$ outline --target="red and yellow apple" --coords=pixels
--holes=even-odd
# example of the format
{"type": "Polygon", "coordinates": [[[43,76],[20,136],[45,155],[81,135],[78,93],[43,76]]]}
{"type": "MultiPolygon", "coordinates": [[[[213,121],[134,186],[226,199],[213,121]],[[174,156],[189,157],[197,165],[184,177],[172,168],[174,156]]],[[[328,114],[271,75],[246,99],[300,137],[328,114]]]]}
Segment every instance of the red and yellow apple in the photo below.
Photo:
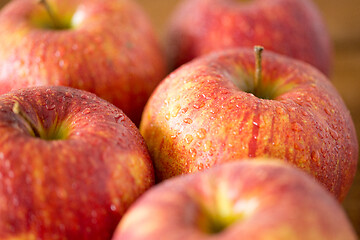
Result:
{"type": "Polygon", "coordinates": [[[159,184],[151,189],[139,198],[124,216],[115,232],[113,240],[152,240],[163,239],[180,240],[184,239],[191,240],[213,239],[232,240],[236,239],[249,240],[357,240],[356,234],[339,203],[313,179],[306,174],[288,165],[273,162],[263,159],[263,161],[244,161],[217,166],[204,172],[173,178],[159,184]]]}
{"type": "Polygon", "coordinates": [[[340,200],[344,199],[352,183],[356,170],[358,158],[358,141],[351,116],[341,97],[328,79],[321,73],[310,65],[268,51],[264,53],[260,75],[261,81],[257,81],[254,54],[250,49],[237,49],[213,54],[193,61],[170,74],[157,88],[146,105],[139,130],[145,139],[156,168],[155,175],[159,181],[178,175],[199,171],[224,162],[233,161],[247,157],[269,157],[280,158],[310,173],[340,200]]]}
{"type": "Polygon", "coordinates": [[[134,0],[49,0],[47,5],[51,11],[50,15],[38,0],[14,0],[7,4],[0,13],[0,93],[5,93],[11,90],[29,86],[48,85],[62,85],[89,91],[112,103],[124,111],[127,116],[135,123],[139,124],[143,107],[157,84],[166,74],[163,54],[160,49],[150,22],[134,0]],[[55,16],[56,21],[52,21],[51,16],[55,16]]]}
{"type": "Polygon", "coordinates": [[[327,75],[331,73],[332,57],[332,50],[330,38],[320,13],[314,3],[310,0],[183,0],[173,16],[168,28],[168,53],[171,63],[176,67],[194,58],[214,51],[236,47],[252,47],[256,45],[262,45],[266,49],[304,61],[313,65],[327,75]]]}
{"type": "Polygon", "coordinates": [[[140,195],[154,184],[154,170],[144,141],[136,127],[124,113],[113,105],[88,92],[59,86],[53,87],[36,87],[16,90],[0,96],[0,240],[45,239],[96,239],[100,240],[111,239],[114,230],[125,211],[140,195]]]}

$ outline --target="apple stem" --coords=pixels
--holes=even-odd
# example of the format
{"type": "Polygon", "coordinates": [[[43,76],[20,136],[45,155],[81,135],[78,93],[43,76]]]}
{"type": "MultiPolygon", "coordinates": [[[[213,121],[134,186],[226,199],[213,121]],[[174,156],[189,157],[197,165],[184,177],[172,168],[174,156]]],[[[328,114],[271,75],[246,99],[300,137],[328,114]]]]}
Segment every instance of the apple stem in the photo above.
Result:
{"type": "Polygon", "coordinates": [[[36,137],[40,137],[40,135],[35,126],[35,125],[22,110],[20,107],[19,103],[16,100],[15,102],[12,109],[13,112],[18,115],[23,119],[26,124],[26,127],[32,136],[36,137]]]}
{"type": "Polygon", "coordinates": [[[256,46],[254,47],[255,57],[255,70],[254,87],[255,93],[257,90],[259,85],[260,87],[262,80],[262,51],[265,49],[261,46],[256,46]]]}
{"type": "Polygon", "coordinates": [[[38,3],[43,5],[47,12],[55,28],[61,28],[61,25],[58,20],[48,3],[47,0],[38,0],[38,3]]]}

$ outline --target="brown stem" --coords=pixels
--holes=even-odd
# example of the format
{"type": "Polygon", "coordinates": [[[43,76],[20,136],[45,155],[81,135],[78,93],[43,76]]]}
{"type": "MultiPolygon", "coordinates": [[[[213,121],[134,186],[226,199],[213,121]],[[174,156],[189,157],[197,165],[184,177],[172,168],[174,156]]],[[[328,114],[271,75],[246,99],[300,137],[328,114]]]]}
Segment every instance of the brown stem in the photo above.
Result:
{"type": "Polygon", "coordinates": [[[258,90],[258,86],[260,86],[262,81],[262,51],[265,49],[261,46],[256,46],[254,47],[255,57],[255,71],[254,82],[254,86],[255,92],[257,88],[258,90]]]}
{"type": "Polygon", "coordinates": [[[61,25],[56,16],[49,5],[47,1],[48,0],[38,0],[38,3],[43,5],[47,12],[50,18],[53,23],[53,24],[56,29],[61,28],[61,25]]]}
{"type": "Polygon", "coordinates": [[[25,123],[26,127],[32,136],[41,138],[40,137],[40,134],[37,129],[35,125],[29,117],[25,114],[20,107],[20,104],[16,101],[15,100],[12,110],[13,112],[21,117],[25,123]]]}

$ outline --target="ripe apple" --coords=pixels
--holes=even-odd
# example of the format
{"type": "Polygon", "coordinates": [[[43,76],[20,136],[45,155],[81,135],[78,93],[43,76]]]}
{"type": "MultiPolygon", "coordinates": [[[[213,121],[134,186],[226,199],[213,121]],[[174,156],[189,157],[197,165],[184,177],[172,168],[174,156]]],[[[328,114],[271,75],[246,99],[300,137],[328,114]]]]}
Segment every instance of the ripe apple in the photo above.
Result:
{"type": "Polygon", "coordinates": [[[184,0],[174,14],[168,29],[168,52],[170,61],[176,67],[198,56],[218,50],[236,47],[252,47],[256,45],[261,45],[270,50],[310,63],[327,75],[331,73],[332,55],[332,50],[330,38],[320,13],[312,1],[307,0],[195,0],[184,0]]]}
{"type": "Polygon", "coordinates": [[[0,96],[0,240],[27,239],[111,239],[112,234],[123,214],[130,204],[154,183],[154,170],[143,139],[134,124],[115,106],[88,92],[60,86],[48,87],[42,86],[16,90],[0,96]]]}
{"type": "Polygon", "coordinates": [[[147,192],[134,203],[121,221],[114,235],[113,240],[126,240],[185,239],[194,240],[209,239],[276,240],[353,240],[358,239],[351,225],[339,203],[313,179],[306,174],[286,164],[271,163],[267,160],[259,161],[244,161],[226,164],[210,169],[205,172],[174,178],[164,182],[154,187],[147,192]]]}
{"type": "Polygon", "coordinates": [[[148,18],[135,2],[131,0],[121,0],[117,1],[109,0],[58,0],[40,1],[47,4],[40,4],[38,0],[14,0],[7,4],[0,13],[0,94],[11,90],[29,86],[42,85],[57,85],[68,86],[89,91],[109,101],[124,111],[127,116],[137,124],[139,124],[143,108],[151,93],[160,80],[165,76],[165,63],[153,30],[148,18]]]}
{"type": "Polygon", "coordinates": [[[233,161],[246,157],[271,157],[283,159],[312,174],[331,192],[340,200],[344,198],[350,187],[355,174],[358,158],[358,143],[352,119],[342,99],[328,79],[312,66],[271,52],[265,53],[262,63],[260,48],[256,47],[257,57],[257,64],[254,64],[254,53],[249,49],[228,50],[197,59],[169,75],[156,89],[146,105],[140,127],[140,131],[145,139],[156,168],[155,175],[159,181],[178,175],[198,171],[228,161],[233,161]]]}

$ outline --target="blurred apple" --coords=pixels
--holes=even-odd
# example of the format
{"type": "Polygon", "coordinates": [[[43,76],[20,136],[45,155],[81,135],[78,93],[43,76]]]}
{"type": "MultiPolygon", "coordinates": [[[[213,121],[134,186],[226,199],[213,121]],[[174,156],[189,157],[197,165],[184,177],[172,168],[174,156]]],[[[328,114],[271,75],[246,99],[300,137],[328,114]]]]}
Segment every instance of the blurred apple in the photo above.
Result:
{"type": "Polygon", "coordinates": [[[246,157],[276,157],[295,165],[311,174],[340,200],[344,199],[352,183],[356,170],[358,158],[358,143],[354,126],[351,116],[342,99],[328,79],[316,69],[307,64],[267,51],[261,63],[261,51],[257,51],[256,65],[253,52],[248,49],[237,49],[214,54],[201,58],[185,65],[168,76],[153,93],[144,111],[140,131],[144,137],[155,165],[156,171],[155,175],[159,181],[178,175],[198,171],[228,161],[233,161],[246,157]]]}
{"type": "Polygon", "coordinates": [[[332,49],[329,35],[320,13],[314,3],[310,0],[183,0],[175,13],[169,26],[168,35],[168,51],[172,64],[176,67],[198,56],[218,50],[236,47],[252,47],[256,45],[261,45],[270,50],[310,63],[327,75],[331,73],[332,57],[332,49]]]}
{"type": "Polygon", "coordinates": [[[155,38],[153,29],[144,13],[133,0],[51,0],[47,2],[34,0],[14,0],[7,4],[0,12],[0,93],[4,93],[11,90],[29,86],[42,85],[59,85],[68,86],[89,91],[109,101],[124,111],[135,123],[139,124],[142,111],[145,104],[156,85],[165,75],[165,66],[163,55],[155,38]]]}
{"type": "Polygon", "coordinates": [[[136,198],[153,185],[154,181],[153,167],[143,139],[134,124],[118,108],[94,95],[87,92],[70,88],[57,86],[53,87],[38,87],[16,90],[0,96],[0,236],[2,240],[29,239],[110,239],[114,230],[125,211],[136,198]]]}
{"type": "Polygon", "coordinates": [[[318,183],[302,172],[289,166],[281,164],[270,164],[268,160],[258,162],[252,161],[246,161],[225,164],[201,173],[179,177],[166,181],[151,189],[132,205],[120,223],[114,235],[113,240],[152,240],[163,239],[180,240],[184,239],[191,240],[214,239],[231,240],[236,239],[249,240],[357,240],[354,230],[341,207],[332,196],[321,187],[318,183]]]}

